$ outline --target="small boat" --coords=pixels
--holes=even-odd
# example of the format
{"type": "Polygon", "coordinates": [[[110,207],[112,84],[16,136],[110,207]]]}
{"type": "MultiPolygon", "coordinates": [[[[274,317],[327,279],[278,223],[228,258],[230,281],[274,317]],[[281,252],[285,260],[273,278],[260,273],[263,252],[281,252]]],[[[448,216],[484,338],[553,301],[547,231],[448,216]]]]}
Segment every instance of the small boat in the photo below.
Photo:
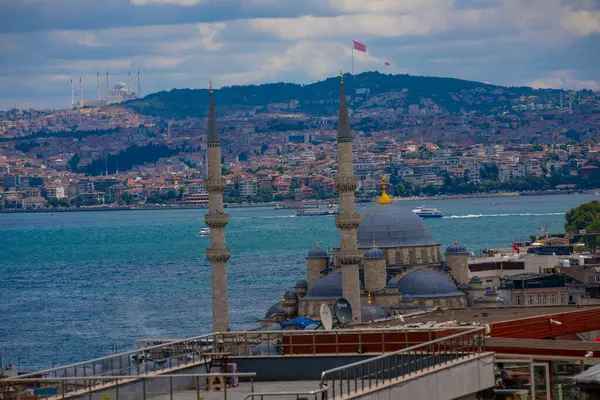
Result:
{"type": "Polygon", "coordinates": [[[274,210],[282,210],[285,208],[282,206],[278,203],[277,202],[274,208],[274,210]]]}
{"type": "Polygon", "coordinates": [[[433,208],[422,206],[412,210],[412,212],[422,218],[441,218],[443,217],[443,213],[439,210],[437,208],[433,208]]]}
{"type": "Polygon", "coordinates": [[[211,235],[210,228],[206,227],[208,228],[202,228],[199,233],[199,236],[209,236],[211,235]]]}
{"type": "Polygon", "coordinates": [[[491,203],[490,206],[493,207],[494,207],[498,205],[498,203],[491,203]]]}

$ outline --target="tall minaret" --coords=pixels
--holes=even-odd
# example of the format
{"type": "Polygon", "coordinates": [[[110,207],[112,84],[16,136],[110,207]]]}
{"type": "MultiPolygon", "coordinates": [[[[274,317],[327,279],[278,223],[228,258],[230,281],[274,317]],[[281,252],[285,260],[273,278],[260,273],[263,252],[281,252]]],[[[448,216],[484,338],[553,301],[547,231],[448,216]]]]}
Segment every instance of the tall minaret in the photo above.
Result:
{"type": "Polygon", "coordinates": [[[223,198],[223,193],[226,187],[226,183],[221,174],[221,160],[220,137],[217,124],[213,95],[212,82],[210,82],[210,97],[208,119],[207,148],[208,158],[208,171],[205,186],[209,194],[209,210],[205,217],[205,222],[211,231],[210,247],[206,251],[206,257],[212,266],[212,298],[213,332],[224,332],[229,330],[228,291],[227,262],[230,257],[230,249],[226,248],[225,237],[225,228],[228,222],[228,214],[224,213],[223,198]]]}
{"type": "Polygon", "coordinates": [[[342,271],[343,295],[351,304],[354,317],[358,319],[357,323],[361,323],[361,310],[359,272],[359,264],[361,260],[361,256],[357,248],[357,231],[360,221],[360,215],[355,212],[354,196],[358,181],[353,170],[352,136],[344,89],[343,75],[341,72],[340,77],[341,81],[338,120],[337,144],[338,148],[338,175],[334,180],[340,199],[340,214],[335,217],[336,226],[340,229],[341,247],[338,258],[342,271]]]}

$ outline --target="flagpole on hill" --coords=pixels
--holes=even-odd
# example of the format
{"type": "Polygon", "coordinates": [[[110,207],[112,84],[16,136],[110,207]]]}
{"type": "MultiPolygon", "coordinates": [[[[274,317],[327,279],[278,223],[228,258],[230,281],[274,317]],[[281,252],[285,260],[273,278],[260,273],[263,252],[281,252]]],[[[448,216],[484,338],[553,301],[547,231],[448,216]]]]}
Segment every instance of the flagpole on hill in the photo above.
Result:
{"type": "Polygon", "coordinates": [[[352,45],[352,75],[354,75],[354,42],[352,45]]]}

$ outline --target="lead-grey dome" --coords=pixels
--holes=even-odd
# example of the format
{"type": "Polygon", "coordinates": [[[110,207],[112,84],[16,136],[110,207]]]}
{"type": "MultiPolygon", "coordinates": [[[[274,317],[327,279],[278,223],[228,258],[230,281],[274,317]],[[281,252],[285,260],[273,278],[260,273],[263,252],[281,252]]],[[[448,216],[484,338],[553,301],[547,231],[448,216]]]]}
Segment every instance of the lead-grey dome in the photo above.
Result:
{"type": "Polygon", "coordinates": [[[362,259],[385,259],[385,254],[381,249],[374,247],[365,252],[362,259]]]}
{"type": "Polygon", "coordinates": [[[464,296],[464,293],[459,291],[454,283],[448,278],[442,274],[432,270],[422,269],[410,273],[403,277],[398,283],[398,288],[400,292],[411,295],[414,298],[443,297],[451,297],[464,296]]]}
{"type": "Polygon", "coordinates": [[[364,322],[372,321],[374,320],[387,318],[388,314],[383,308],[378,305],[374,304],[362,304],[361,307],[361,320],[364,322]]]}
{"type": "Polygon", "coordinates": [[[305,299],[336,299],[343,297],[342,276],[341,272],[338,272],[327,275],[320,279],[312,285],[306,294],[305,299]]]}
{"type": "Polygon", "coordinates": [[[326,251],[316,246],[310,250],[307,255],[307,258],[329,258],[329,257],[326,251]]]}
{"type": "Polygon", "coordinates": [[[265,315],[264,319],[270,319],[278,313],[281,309],[281,302],[279,301],[269,307],[265,315]]]}
{"type": "Polygon", "coordinates": [[[446,248],[446,254],[468,254],[466,247],[459,243],[455,242],[446,248]]]}
{"type": "Polygon", "coordinates": [[[409,209],[393,202],[392,204],[377,204],[361,214],[361,221],[358,230],[358,242],[360,248],[369,248],[375,240],[378,247],[383,248],[406,246],[424,246],[437,244],[432,237],[429,229],[420,217],[415,214],[409,209]]]}

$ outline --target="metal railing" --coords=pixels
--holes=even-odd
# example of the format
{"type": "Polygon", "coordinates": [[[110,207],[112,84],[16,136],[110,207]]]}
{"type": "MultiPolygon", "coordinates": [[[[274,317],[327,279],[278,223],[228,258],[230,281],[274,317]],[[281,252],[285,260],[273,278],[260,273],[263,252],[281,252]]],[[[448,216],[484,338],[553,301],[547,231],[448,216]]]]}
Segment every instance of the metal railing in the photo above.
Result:
{"type": "Polygon", "coordinates": [[[478,328],[452,335],[358,362],[325,371],[321,375],[321,387],[325,392],[324,398],[333,399],[362,391],[369,390],[388,384],[395,380],[406,377],[418,371],[426,371],[438,366],[447,364],[485,351],[485,328],[478,328]]]}
{"type": "Polygon", "coordinates": [[[5,380],[12,380],[32,378],[81,378],[111,376],[119,376],[138,377],[163,374],[187,367],[201,364],[210,361],[210,353],[227,352],[230,357],[279,357],[291,355],[306,355],[382,353],[429,341],[441,334],[446,335],[455,331],[466,331],[462,328],[404,329],[391,328],[373,329],[349,329],[325,331],[253,331],[231,332],[207,334],[190,338],[165,342],[148,340],[158,344],[91,360],[8,378],[5,380]]]}
{"type": "Polygon", "coordinates": [[[317,389],[317,390],[301,392],[302,391],[296,392],[253,392],[247,395],[243,400],[259,398],[262,400],[266,397],[279,397],[277,398],[285,397],[289,397],[293,399],[305,399],[305,396],[309,396],[308,399],[313,398],[316,400],[320,400],[326,398],[326,394],[327,388],[317,389]]]}
{"type": "Polygon", "coordinates": [[[207,374],[152,375],[135,377],[127,376],[64,377],[50,378],[22,378],[6,380],[0,380],[0,398],[18,399],[21,395],[34,393],[37,399],[55,400],[69,398],[96,398],[100,399],[107,394],[114,400],[134,398],[144,400],[148,397],[165,396],[172,400],[175,392],[190,391],[190,398],[201,399],[200,394],[209,389],[207,379],[220,378],[222,383],[218,390],[222,391],[224,400],[227,400],[228,384],[229,379],[245,378],[250,380],[250,391],[254,392],[254,379],[257,373],[211,373],[207,374]]]}

